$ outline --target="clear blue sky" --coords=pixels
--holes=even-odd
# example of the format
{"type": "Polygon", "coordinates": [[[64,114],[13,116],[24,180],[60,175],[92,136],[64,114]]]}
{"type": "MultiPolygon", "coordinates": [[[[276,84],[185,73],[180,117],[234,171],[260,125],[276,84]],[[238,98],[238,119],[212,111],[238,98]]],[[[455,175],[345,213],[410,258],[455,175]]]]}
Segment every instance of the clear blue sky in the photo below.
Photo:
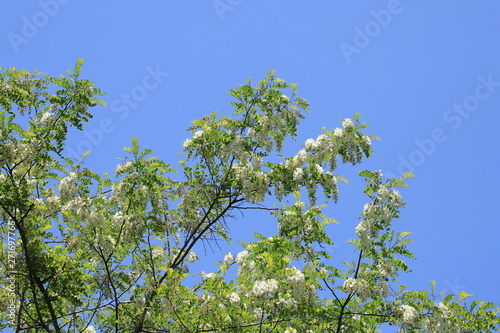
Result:
{"type": "MultiPolygon", "coordinates": [[[[412,288],[427,288],[430,280],[437,280],[437,289],[453,292],[463,289],[481,299],[500,303],[499,232],[500,151],[497,144],[500,139],[500,1],[310,1],[252,1],[248,0],[192,1],[94,1],[43,0],[6,2],[0,14],[0,67],[14,66],[58,75],[73,67],[78,57],[86,59],[82,76],[91,80],[106,93],[107,108],[95,108],[95,117],[87,126],[86,132],[72,135],[68,146],[74,151],[92,150],[87,164],[101,172],[113,170],[124,146],[129,146],[131,136],[139,136],[141,146],[154,149],[161,158],[175,165],[190,121],[214,110],[230,113],[228,90],[244,82],[249,75],[256,80],[263,78],[269,69],[275,69],[277,76],[298,84],[299,93],[310,102],[312,112],[301,125],[299,142],[318,135],[322,126],[339,127],[339,120],[359,112],[370,125],[367,132],[382,137],[382,142],[374,144],[375,155],[364,165],[340,169],[352,182],[341,187],[340,201],[328,211],[343,224],[333,229],[339,241],[352,236],[364,201],[355,173],[362,169],[382,169],[387,176],[410,170],[418,175],[402,193],[408,204],[400,219],[395,222],[396,230],[413,232],[415,243],[410,246],[419,259],[409,263],[414,272],[402,278],[412,288]]],[[[272,218],[254,219],[249,217],[235,222],[233,229],[241,236],[264,230],[269,234],[275,227],[272,218]]],[[[342,243],[330,250],[335,254],[349,254],[350,247],[342,243]]],[[[212,271],[207,259],[205,271],[212,271]]]]}

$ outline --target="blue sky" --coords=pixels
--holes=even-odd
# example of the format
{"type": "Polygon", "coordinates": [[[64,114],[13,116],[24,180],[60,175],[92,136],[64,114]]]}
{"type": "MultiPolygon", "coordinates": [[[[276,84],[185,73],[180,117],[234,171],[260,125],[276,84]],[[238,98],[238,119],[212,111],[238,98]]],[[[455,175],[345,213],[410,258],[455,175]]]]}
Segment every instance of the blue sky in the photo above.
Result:
{"type": "MultiPolygon", "coordinates": [[[[437,291],[457,292],[463,289],[481,299],[500,303],[499,233],[498,200],[500,151],[496,144],[499,140],[500,106],[500,3],[493,1],[317,1],[255,1],[243,0],[197,1],[124,1],[120,2],[52,0],[7,2],[0,14],[0,68],[13,66],[57,75],[73,68],[77,58],[85,58],[83,75],[107,93],[108,108],[95,107],[95,116],[83,133],[73,133],[68,144],[68,152],[92,151],[87,164],[100,172],[112,171],[132,136],[137,136],[142,147],[155,148],[157,156],[175,165],[190,122],[214,110],[227,114],[231,111],[228,91],[250,77],[256,80],[263,78],[269,69],[275,69],[277,76],[298,84],[299,94],[310,102],[312,112],[303,122],[294,151],[308,138],[318,136],[321,126],[338,127],[341,119],[361,112],[361,120],[370,124],[367,132],[381,137],[383,141],[374,143],[375,155],[363,165],[339,169],[352,183],[341,187],[340,201],[328,211],[343,225],[332,229],[340,243],[331,250],[334,255],[349,254],[350,248],[341,241],[353,236],[363,204],[362,185],[355,176],[360,169],[383,170],[386,176],[412,170],[417,176],[402,193],[408,205],[395,225],[396,230],[413,232],[415,243],[410,246],[419,260],[409,262],[414,271],[401,279],[412,288],[428,288],[429,280],[437,280],[437,291]]],[[[239,238],[264,229],[270,236],[275,227],[273,218],[248,217],[235,222],[233,229],[239,238]]],[[[212,260],[205,260],[206,270],[210,272],[212,260]]]]}

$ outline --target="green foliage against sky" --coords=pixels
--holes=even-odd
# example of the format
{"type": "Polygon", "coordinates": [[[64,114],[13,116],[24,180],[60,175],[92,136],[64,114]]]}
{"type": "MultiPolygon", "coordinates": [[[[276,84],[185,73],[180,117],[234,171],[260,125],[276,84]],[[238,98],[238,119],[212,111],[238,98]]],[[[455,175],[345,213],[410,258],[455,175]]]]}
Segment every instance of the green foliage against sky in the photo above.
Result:
{"type": "Polygon", "coordinates": [[[97,97],[103,94],[89,81],[79,77],[83,61],[79,59],[74,71],[56,78],[34,72],[12,69],[0,71],[0,206],[2,247],[1,260],[1,326],[24,332],[374,332],[384,324],[396,326],[403,332],[492,332],[500,327],[494,304],[476,301],[466,304],[467,294],[439,296],[434,292],[432,283],[429,291],[410,291],[394,285],[400,273],[410,272],[405,258],[412,258],[410,232],[394,231],[392,224],[405,204],[398,190],[412,174],[408,173],[397,179],[386,178],[381,171],[361,171],[367,203],[361,208],[355,239],[347,239],[358,259],[334,268],[331,256],[322,246],[334,244],[324,227],[338,222],[323,213],[325,207],[336,202],[339,195],[338,181],[346,181],[336,171],[338,163],[357,164],[372,154],[371,140],[379,138],[363,133],[367,125],[360,121],[360,115],[343,119],[341,128],[325,129],[315,138],[297,145],[295,156],[282,156],[283,145],[296,136],[300,121],[308,111],[308,102],[297,94],[296,86],[276,77],[273,71],[255,85],[250,81],[232,90],[234,113],[220,116],[215,112],[192,122],[192,136],[183,143],[180,170],[153,156],[153,150],[141,148],[136,137],[113,173],[99,174],[85,167],[85,162],[64,157],[64,145],[69,130],[80,129],[92,116],[92,106],[105,103],[97,97]],[[255,241],[243,244],[245,250],[235,255],[223,252],[214,272],[202,272],[194,288],[185,282],[198,273],[190,271],[190,264],[199,259],[194,251],[197,245],[232,241],[228,226],[245,210],[268,211],[277,221],[278,233],[268,238],[256,234],[255,241]]]}

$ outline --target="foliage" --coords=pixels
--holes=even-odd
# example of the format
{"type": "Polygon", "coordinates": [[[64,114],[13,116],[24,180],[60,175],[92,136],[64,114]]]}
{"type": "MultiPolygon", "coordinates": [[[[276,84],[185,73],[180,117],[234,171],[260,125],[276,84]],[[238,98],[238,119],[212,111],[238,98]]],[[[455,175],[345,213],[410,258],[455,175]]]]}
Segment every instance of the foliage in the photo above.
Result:
{"type": "Polygon", "coordinates": [[[285,141],[296,136],[300,120],[308,110],[308,102],[296,94],[296,86],[274,76],[274,71],[253,87],[250,82],[232,90],[234,112],[230,117],[213,113],[193,122],[191,137],[184,142],[180,172],[152,155],[152,150],[140,148],[136,137],[113,175],[99,174],[64,156],[64,144],[71,126],[80,129],[92,116],[88,108],[103,103],[98,96],[103,94],[89,81],[79,77],[83,60],[78,60],[75,70],[57,78],[13,68],[0,71],[0,210],[2,243],[0,304],[9,311],[2,312],[1,328],[11,327],[20,332],[169,332],[376,332],[382,323],[398,326],[402,332],[491,332],[500,327],[494,304],[475,301],[468,305],[464,300],[471,295],[447,296],[438,304],[436,292],[397,290],[391,289],[400,273],[410,271],[405,260],[414,256],[408,247],[410,232],[396,232],[391,224],[405,205],[398,190],[412,174],[406,174],[398,179],[385,179],[380,171],[360,171],[368,201],[361,212],[355,239],[349,239],[358,258],[342,267],[332,267],[331,256],[323,247],[334,244],[324,227],[336,221],[322,213],[328,204],[337,201],[340,176],[335,174],[338,160],[355,165],[372,154],[371,139],[378,139],[362,132],[367,126],[356,117],[342,120],[342,127],[324,131],[315,139],[308,139],[293,157],[280,155],[285,141]],[[278,221],[278,234],[268,239],[256,233],[256,240],[243,245],[245,250],[236,255],[225,254],[213,273],[202,273],[195,287],[188,287],[187,278],[193,279],[189,264],[199,259],[194,252],[196,245],[232,241],[228,226],[239,212],[252,209],[267,211],[278,221]],[[285,198],[293,198],[293,204],[285,204],[285,198]]]}

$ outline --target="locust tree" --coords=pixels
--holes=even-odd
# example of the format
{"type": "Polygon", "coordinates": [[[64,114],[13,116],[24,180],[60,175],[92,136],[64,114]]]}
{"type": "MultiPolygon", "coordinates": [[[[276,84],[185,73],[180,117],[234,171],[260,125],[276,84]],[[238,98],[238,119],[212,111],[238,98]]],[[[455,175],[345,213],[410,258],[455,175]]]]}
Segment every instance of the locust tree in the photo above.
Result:
{"type": "Polygon", "coordinates": [[[93,83],[80,77],[83,60],[78,60],[74,70],[58,77],[13,68],[0,70],[0,232],[2,250],[0,256],[0,282],[1,328],[24,332],[374,332],[384,324],[395,325],[402,332],[492,332],[500,327],[494,304],[478,301],[466,302],[467,295],[438,295],[431,286],[430,291],[411,291],[397,284],[399,275],[409,271],[407,260],[414,257],[409,247],[410,233],[396,230],[393,225],[405,204],[399,191],[411,173],[396,179],[384,177],[381,171],[360,170],[359,175],[365,182],[366,205],[359,207],[359,220],[354,223],[356,237],[352,239],[333,238],[325,226],[337,222],[325,213],[325,208],[337,202],[339,194],[338,182],[346,180],[337,173],[337,163],[357,165],[372,154],[371,141],[379,138],[365,134],[367,126],[358,117],[345,118],[334,128],[324,130],[302,144],[295,141],[300,121],[308,111],[308,102],[297,94],[296,86],[276,77],[272,71],[262,80],[254,84],[250,81],[230,91],[234,113],[220,116],[215,112],[194,121],[188,130],[189,136],[179,148],[182,159],[176,168],[154,156],[154,151],[141,148],[135,137],[114,171],[100,174],[86,167],[83,160],[73,160],[65,155],[64,147],[69,131],[80,130],[92,116],[92,107],[105,103],[98,97],[104,94],[93,83]],[[223,253],[210,273],[193,271],[192,263],[205,257],[194,252],[202,246],[232,242],[230,226],[241,221],[241,211],[260,210],[270,214],[269,221],[276,221],[276,234],[266,238],[256,232],[254,241],[242,244],[243,250],[237,254],[223,253]],[[341,264],[324,247],[347,241],[357,259],[341,264]],[[285,157],[283,148],[285,144],[295,153],[285,157]]]}

